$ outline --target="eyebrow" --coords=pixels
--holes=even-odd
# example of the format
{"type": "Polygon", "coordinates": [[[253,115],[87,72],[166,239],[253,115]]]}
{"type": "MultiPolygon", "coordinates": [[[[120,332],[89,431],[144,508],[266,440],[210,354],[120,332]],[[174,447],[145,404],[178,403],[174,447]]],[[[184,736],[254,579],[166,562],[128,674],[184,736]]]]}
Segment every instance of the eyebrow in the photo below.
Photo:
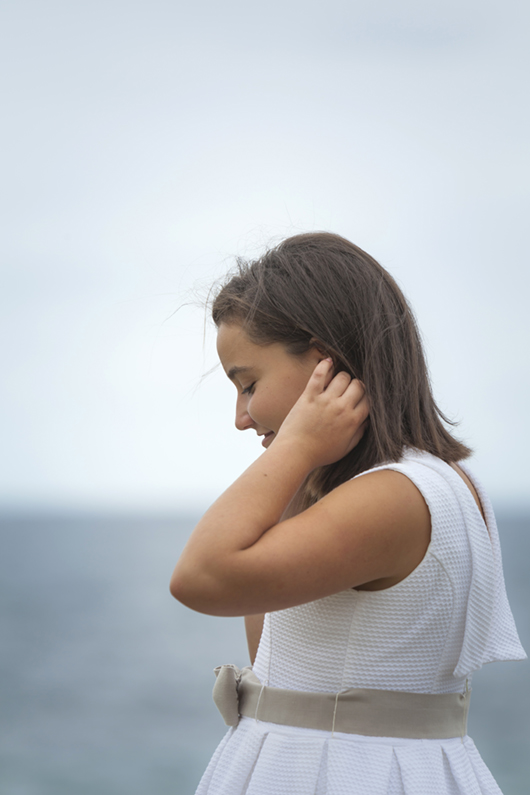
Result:
{"type": "Polygon", "coordinates": [[[241,373],[250,371],[252,367],[246,366],[234,366],[227,372],[227,376],[230,380],[234,380],[235,376],[241,373]]]}

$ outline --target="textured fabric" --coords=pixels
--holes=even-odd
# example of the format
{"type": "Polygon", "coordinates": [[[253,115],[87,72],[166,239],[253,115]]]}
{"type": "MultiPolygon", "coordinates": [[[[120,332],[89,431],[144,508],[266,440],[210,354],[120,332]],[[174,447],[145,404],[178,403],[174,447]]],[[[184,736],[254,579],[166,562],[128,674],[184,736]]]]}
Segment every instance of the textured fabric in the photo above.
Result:
{"type": "Polygon", "coordinates": [[[219,710],[227,726],[235,726],[238,724],[240,711],[239,696],[239,692],[242,673],[237,666],[230,664],[225,664],[214,669],[216,680],[212,693],[214,702],[219,710]]]}
{"type": "Polygon", "coordinates": [[[282,689],[263,685],[249,667],[241,669],[229,664],[214,669],[217,678],[213,690],[213,698],[226,724],[230,726],[238,725],[240,715],[288,726],[317,729],[376,737],[385,736],[398,738],[445,739],[465,735],[471,691],[464,693],[429,694],[377,689],[346,689],[338,693],[329,693],[282,689]]]}
{"type": "MultiPolygon", "coordinates": [[[[473,672],[489,661],[524,658],[505,591],[497,527],[489,498],[465,468],[477,491],[486,517],[486,525],[466,484],[451,467],[428,453],[408,450],[401,461],[375,468],[397,470],[407,476],[421,492],[431,513],[431,543],[421,564],[403,581],[383,591],[360,591],[352,589],[303,605],[267,614],[253,670],[263,685],[294,690],[335,693],[350,687],[436,694],[464,692],[473,672]]],[[[237,726],[230,729],[215,753],[195,795],[285,795],[292,792],[307,795],[499,795],[499,789],[469,737],[441,741],[368,737],[283,726],[242,717],[237,726]]]]}
{"type": "Polygon", "coordinates": [[[502,795],[469,736],[439,741],[389,738],[376,738],[306,729],[286,727],[242,717],[237,728],[230,728],[215,753],[198,787],[196,795],[313,795],[502,795]]]}

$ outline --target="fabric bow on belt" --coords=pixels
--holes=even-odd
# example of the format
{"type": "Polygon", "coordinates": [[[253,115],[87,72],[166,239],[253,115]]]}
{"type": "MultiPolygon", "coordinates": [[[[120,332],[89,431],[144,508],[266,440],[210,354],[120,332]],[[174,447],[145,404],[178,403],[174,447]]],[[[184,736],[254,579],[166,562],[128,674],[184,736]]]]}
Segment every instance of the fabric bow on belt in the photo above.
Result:
{"type": "Polygon", "coordinates": [[[232,664],[225,664],[214,669],[216,680],[213,690],[213,699],[224,720],[225,724],[229,726],[236,726],[239,721],[239,697],[238,690],[242,675],[242,671],[236,666],[232,664]]]}

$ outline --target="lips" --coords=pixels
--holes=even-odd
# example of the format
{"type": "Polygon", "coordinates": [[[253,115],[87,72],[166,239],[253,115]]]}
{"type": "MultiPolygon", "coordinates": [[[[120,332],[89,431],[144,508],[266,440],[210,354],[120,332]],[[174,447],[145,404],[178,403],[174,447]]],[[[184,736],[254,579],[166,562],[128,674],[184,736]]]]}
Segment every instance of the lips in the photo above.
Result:
{"type": "Polygon", "coordinates": [[[272,440],[273,435],[274,437],[274,433],[275,432],[271,431],[267,433],[266,433],[263,438],[261,443],[263,447],[268,447],[268,446],[272,440]]]}

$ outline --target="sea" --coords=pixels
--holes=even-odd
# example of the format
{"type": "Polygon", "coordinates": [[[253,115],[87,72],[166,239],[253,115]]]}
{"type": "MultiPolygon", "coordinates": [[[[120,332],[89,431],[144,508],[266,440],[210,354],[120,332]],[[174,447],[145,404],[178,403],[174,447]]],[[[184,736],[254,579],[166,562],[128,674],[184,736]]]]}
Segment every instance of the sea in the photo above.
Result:
{"type": "MultiPolygon", "coordinates": [[[[241,667],[249,664],[242,618],[207,617],[186,609],[172,598],[167,587],[174,564],[196,520],[196,515],[132,515],[50,512],[44,514],[11,512],[0,516],[0,795],[192,795],[210,758],[226,728],[211,699],[215,665],[231,662],[241,667]]],[[[505,795],[529,795],[530,786],[530,662],[498,663],[486,666],[474,677],[469,732],[505,795]]],[[[498,515],[508,593],[523,645],[530,651],[530,513],[498,515]]]]}

